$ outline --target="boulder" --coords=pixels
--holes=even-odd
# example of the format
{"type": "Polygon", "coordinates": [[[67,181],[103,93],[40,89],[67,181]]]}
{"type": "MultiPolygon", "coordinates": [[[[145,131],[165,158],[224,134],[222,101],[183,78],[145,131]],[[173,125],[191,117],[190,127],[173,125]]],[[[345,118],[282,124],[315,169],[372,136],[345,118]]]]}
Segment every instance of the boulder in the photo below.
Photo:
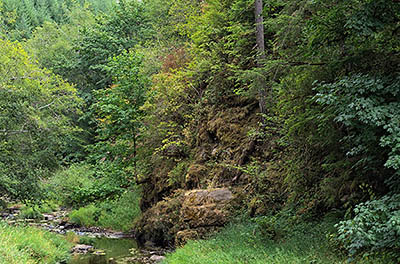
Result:
{"type": "Polygon", "coordinates": [[[181,229],[180,212],[182,204],[183,191],[174,197],[159,202],[145,212],[144,213],[141,218],[136,224],[135,232],[136,232],[135,236],[140,243],[151,243],[156,246],[169,246],[175,241],[175,234],[181,229]]]}
{"type": "Polygon", "coordinates": [[[189,240],[199,239],[223,226],[228,221],[229,213],[229,206],[234,197],[231,191],[226,188],[216,188],[214,189],[200,189],[177,193],[175,197],[167,199],[158,203],[144,213],[142,219],[137,223],[136,230],[137,232],[136,237],[142,244],[149,240],[156,245],[164,246],[173,244],[182,245],[189,240]]]}
{"type": "Polygon", "coordinates": [[[150,261],[152,261],[156,263],[160,262],[166,259],[164,258],[166,257],[162,256],[154,255],[150,257],[150,261]]]}
{"type": "Polygon", "coordinates": [[[233,198],[232,192],[226,188],[217,188],[219,189],[196,190],[189,191],[185,193],[181,213],[181,217],[184,222],[187,223],[190,228],[222,226],[226,223],[228,214],[227,206],[233,198]]]}

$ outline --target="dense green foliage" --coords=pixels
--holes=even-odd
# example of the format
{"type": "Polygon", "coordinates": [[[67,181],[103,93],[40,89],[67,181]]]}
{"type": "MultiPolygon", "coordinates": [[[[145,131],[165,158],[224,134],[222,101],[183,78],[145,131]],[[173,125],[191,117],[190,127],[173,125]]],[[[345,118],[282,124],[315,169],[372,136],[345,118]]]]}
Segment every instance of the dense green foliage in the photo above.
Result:
{"type": "Polygon", "coordinates": [[[29,54],[33,57],[43,66],[66,79],[72,83],[79,83],[83,73],[80,73],[77,69],[78,60],[79,60],[74,43],[78,41],[81,37],[80,32],[82,28],[93,24],[96,16],[87,8],[75,8],[71,11],[69,24],[60,25],[55,22],[46,21],[41,26],[36,28],[31,38],[27,40],[24,44],[29,54]]]}
{"type": "Polygon", "coordinates": [[[367,201],[356,206],[354,210],[355,216],[353,219],[343,221],[338,224],[338,238],[349,252],[352,257],[356,256],[359,252],[364,252],[363,258],[367,259],[372,256],[378,256],[387,263],[397,262],[400,257],[397,250],[399,247],[399,212],[399,195],[385,196],[378,200],[367,201]]]}
{"type": "Polygon", "coordinates": [[[77,81],[78,87],[87,94],[84,96],[90,96],[93,89],[100,89],[105,88],[111,85],[113,76],[107,70],[107,65],[110,59],[121,54],[122,52],[134,47],[146,39],[148,29],[146,15],[143,11],[143,3],[136,1],[127,1],[123,0],[108,13],[96,18],[96,22],[92,25],[88,27],[83,27],[80,33],[81,37],[77,41],[74,46],[79,57],[76,67],[78,71],[82,74],[81,79],[77,81]]]}
{"type": "Polygon", "coordinates": [[[36,264],[43,263],[54,264],[59,263],[68,259],[71,246],[63,237],[31,227],[14,227],[3,224],[0,224],[0,263],[5,264],[36,264]]]}
{"type": "MultiPolygon", "coordinates": [[[[140,198],[140,190],[128,181],[129,175],[125,173],[123,167],[117,166],[118,162],[105,162],[93,165],[83,163],[71,165],[69,168],[60,170],[54,174],[49,181],[45,183],[43,188],[48,191],[50,199],[61,205],[74,208],[69,216],[71,222],[78,225],[87,227],[96,226],[124,231],[129,231],[141,213],[139,206],[140,198]]],[[[38,210],[31,210],[25,212],[39,217],[42,215],[38,212],[44,209],[45,204],[38,210]]],[[[21,215],[26,211],[21,210],[21,215]]]]}
{"type": "Polygon", "coordinates": [[[128,185],[127,176],[116,164],[110,163],[100,163],[95,166],[88,164],[75,164],[66,169],[59,170],[54,175],[43,187],[48,191],[50,197],[63,205],[76,207],[85,205],[97,201],[101,201],[118,196],[123,193],[125,189],[128,185]]]}
{"type": "Polygon", "coordinates": [[[106,11],[110,9],[113,2],[113,0],[81,0],[77,1],[73,0],[66,0],[62,1],[54,0],[26,0],[22,1],[16,0],[1,0],[0,3],[0,26],[1,24],[0,33],[5,34],[10,40],[20,40],[30,38],[36,27],[40,26],[45,22],[54,22],[58,24],[67,24],[70,20],[70,13],[74,8],[89,7],[95,12],[106,11]]]}
{"type": "Polygon", "coordinates": [[[3,194],[16,198],[29,200],[37,198],[40,194],[38,183],[38,179],[48,177],[49,172],[53,171],[59,167],[64,157],[68,155],[69,147],[78,130],[72,121],[73,117],[79,114],[79,100],[74,87],[47,71],[42,69],[30,59],[20,45],[0,40],[2,48],[0,52],[0,91],[1,95],[0,104],[1,108],[0,127],[1,139],[0,146],[1,150],[0,163],[1,178],[0,185],[3,194]]]}
{"type": "Polygon", "coordinates": [[[91,148],[91,159],[100,160],[111,160],[115,163],[122,164],[126,171],[130,171],[137,178],[136,166],[137,160],[136,156],[140,130],[144,113],[141,108],[145,102],[149,82],[147,78],[141,71],[142,57],[132,52],[125,52],[109,61],[107,66],[107,70],[113,78],[114,84],[109,88],[101,90],[95,92],[95,102],[92,106],[97,122],[97,142],[91,148]]]}
{"type": "Polygon", "coordinates": [[[37,204],[25,205],[21,207],[20,212],[17,217],[21,219],[38,219],[42,220],[44,218],[43,215],[45,213],[49,214],[59,209],[58,205],[55,202],[51,201],[43,201],[39,204],[37,204]]]}

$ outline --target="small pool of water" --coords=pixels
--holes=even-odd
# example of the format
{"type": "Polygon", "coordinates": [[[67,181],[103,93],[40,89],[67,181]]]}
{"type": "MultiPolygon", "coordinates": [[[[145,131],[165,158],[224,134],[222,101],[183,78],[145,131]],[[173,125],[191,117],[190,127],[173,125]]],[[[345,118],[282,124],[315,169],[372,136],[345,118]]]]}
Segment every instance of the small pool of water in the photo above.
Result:
{"type": "Polygon", "coordinates": [[[136,240],[123,238],[124,239],[116,239],[103,237],[101,238],[93,238],[93,246],[97,249],[104,251],[105,255],[95,255],[90,253],[83,255],[76,255],[72,256],[68,264],[112,264],[116,262],[110,261],[110,259],[116,260],[121,258],[131,256],[130,249],[134,248],[138,248],[136,240]]]}

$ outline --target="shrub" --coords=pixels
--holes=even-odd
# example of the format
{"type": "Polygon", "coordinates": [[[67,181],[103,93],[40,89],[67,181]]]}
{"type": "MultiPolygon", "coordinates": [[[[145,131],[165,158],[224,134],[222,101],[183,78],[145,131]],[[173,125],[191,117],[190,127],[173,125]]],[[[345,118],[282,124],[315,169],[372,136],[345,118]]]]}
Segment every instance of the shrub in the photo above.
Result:
{"type": "Polygon", "coordinates": [[[128,190],[119,197],[83,207],[70,213],[70,222],[86,227],[93,226],[98,226],[115,230],[128,231],[133,227],[134,222],[139,216],[141,212],[139,207],[140,193],[137,189],[132,190],[128,190]]]}
{"type": "Polygon", "coordinates": [[[77,210],[72,211],[69,215],[70,219],[70,223],[71,222],[78,225],[87,227],[92,226],[96,226],[97,221],[98,217],[98,210],[95,206],[95,205],[92,204],[85,207],[83,207],[77,210]]]}
{"type": "Polygon", "coordinates": [[[53,178],[48,182],[47,187],[49,190],[53,192],[53,198],[56,199],[64,205],[69,206],[84,206],[99,200],[102,201],[120,195],[125,191],[124,187],[128,185],[126,173],[117,165],[111,162],[105,162],[94,165],[83,163],[71,165],[70,167],[62,170],[55,174],[53,178]]]}
{"type": "Polygon", "coordinates": [[[347,251],[352,258],[358,254],[364,253],[362,257],[367,258],[371,255],[378,254],[382,257],[385,257],[389,261],[395,262],[394,259],[400,260],[399,248],[400,250],[400,194],[388,195],[378,200],[373,200],[357,205],[354,210],[355,215],[353,219],[342,221],[335,226],[338,228],[338,239],[347,251]]]}
{"type": "Polygon", "coordinates": [[[136,219],[140,216],[141,212],[139,204],[140,198],[140,192],[137,190],[128,190],[118,199],[108,202],[104,202],[100,204],[102,211],[98,221],[100,226],[107,228],[111,228],[117,230],[127,231],[131,229],[136,219]]]}
{"type": "Polygon", "coordinates": [[[43,219],[43,216],[36,206],[33,207],[25,206],[23,207],[22,207],[19,215],[18,216],[19,218],[24,219],[43,219]]]}
{"type": "Polygon", "coordinates": [[[88,199],[87,197],[90,189],[92,189],[94,180],[94,171],[91,165],[80,163],[82,164],[73,164],[68,168],[59,171],[49,180],[47,188],[54,192],[53,197],[58,200],[65,205],[74,205],[81,204],[88,199]]]}
{"type": "Polygon", "coordinates": [[[22,219],[43,219],[43,215],[42,214],[46,213],[50,213],[55,211],[59,209],[58,205],[53,201],[46,201],[39,204],[32,204],[24,205],[21,209],[20,214],[17,216],[22,219]]]}

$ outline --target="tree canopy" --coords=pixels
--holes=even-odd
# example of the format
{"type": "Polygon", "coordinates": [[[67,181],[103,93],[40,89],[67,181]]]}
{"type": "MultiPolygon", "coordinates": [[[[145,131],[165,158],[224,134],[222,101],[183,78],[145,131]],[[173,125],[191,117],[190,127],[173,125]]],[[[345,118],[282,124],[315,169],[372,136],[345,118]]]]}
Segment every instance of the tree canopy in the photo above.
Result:
{"type": "Polygon", "coordinates": [[[38,180],[58,168],[66,155],[73,136],[78,130],[72,121],[73,117],[80,114],[79,109],[80,100],[77,96],[75,88],[58,77],[43,69],[30,59],[19,43],[15,44],[4,40],[0,40],[2,48],[0,52],[1,63],[0,72],[1,115],[0,120],[1,153],[0,160],[1,176],[0,185],[3,193],[19,199],[33,199],[40,194],[38,190],[38,180]]]}

